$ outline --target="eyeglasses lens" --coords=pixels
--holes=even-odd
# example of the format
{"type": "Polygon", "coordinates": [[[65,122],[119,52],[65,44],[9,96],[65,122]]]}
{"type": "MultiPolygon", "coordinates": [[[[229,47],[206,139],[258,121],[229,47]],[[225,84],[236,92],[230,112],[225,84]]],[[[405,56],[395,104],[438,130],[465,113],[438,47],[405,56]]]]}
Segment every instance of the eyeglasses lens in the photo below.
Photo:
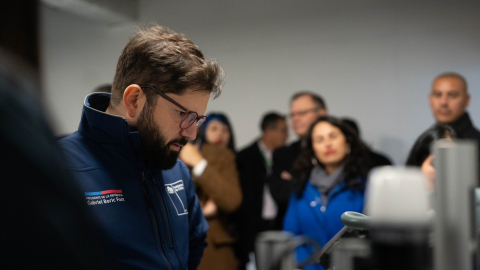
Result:
{"type": "Polygon", "coordinates": [[[201,118],[197,121],[196,126],[197,130],[206,120],[206,117],[203,117],[201,118]]]}
{"type": "Polygon", "coordinates": [[[192,125],[195,121],[197,117],[197,114],[195,113],[189,113],[185,118],[182,123],[181,126],[181,128],[185,129],[192,125]]]}

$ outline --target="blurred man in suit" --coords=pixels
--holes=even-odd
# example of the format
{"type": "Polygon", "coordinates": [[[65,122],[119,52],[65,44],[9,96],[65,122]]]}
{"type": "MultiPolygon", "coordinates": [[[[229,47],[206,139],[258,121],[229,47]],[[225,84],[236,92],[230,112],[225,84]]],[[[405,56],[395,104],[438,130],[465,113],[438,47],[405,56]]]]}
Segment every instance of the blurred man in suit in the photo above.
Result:
{"type": "Polygon", "coordinates": [[[290,118],[293,129],[299,140],[286,147],[282,147],[276,150],[273,154],[272,161],[273,159],[272,173],[268,179],[271,194],[275,201],[278,209],[276,218],[277,228],[282,228],[283,220],[293,186],[292,176],[290,172],[295,161],[301,151],[302,138],[306,135],[310,126],[318,117],[327,115],[327,107],[322,97],[311,92],[304,91],[296,93],[292,96],[290,104],[290,118]]]}
{"type": "Polygon", "coordinates": [[[241,260],[243,264],[247,262],[249,253],[254,251],[254,240],[259,232],[267,230],[277,230],[281,228],[276,220],[277,212],[277,206],[271,195],[269,186],[265,179],[272,173],[272,154],[274,150],[285,145],[288,135],[288,129],[285,117],[276,113],[272,112],[266,114],[263,118],[261,124],[262,134],[260,138],[238,153],[237,158],[237,165],[240,176],[240,181],[244,198],[241,208],[240,208],[237,222],[240,235],[240,239],[237,250],[238,256],[241,260]]]}

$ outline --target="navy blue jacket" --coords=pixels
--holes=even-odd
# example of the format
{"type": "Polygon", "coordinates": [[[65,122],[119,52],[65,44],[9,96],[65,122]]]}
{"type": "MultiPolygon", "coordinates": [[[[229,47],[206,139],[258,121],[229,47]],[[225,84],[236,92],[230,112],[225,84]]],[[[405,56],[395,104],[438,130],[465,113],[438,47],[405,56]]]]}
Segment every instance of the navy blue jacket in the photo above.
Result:
{"type": "MultiPolygon", "coordinates": [[[[296,193],[292,194],[284,221],[284,230],[292,233],[295,235],[303,235],[308,237],[317,241],[321,247],[322,247],[345,226],[341,221],[341,215],[347,211],[363,212],[364,204],[364,192],[347,188],[345,183],[341,183],[334,188],[328,195],[328,202],[326,206],[322,206],[321,194],[317,188],[308,181],[304,190],[302,198],[298,198],[296,193]]],[[[297,249],[297,261],[303,261],[314,251],[306,246],[302,246],[297,249]]],[[[318,264],[313,266],[307,266],[305,270],[319,270],[324,268],[318,264]]]]}
{"type": "Polygon", "coordinates": [[[147,167],[141,154],[139,133],[130,131],[129,124],[124,118],[103,113],[109,105],[110,94],[92,94],[86,97],[81,120],[78,131],[58,142],[66,154],[69,169],[76,177],[72,180],[78,183],[89,207],[95,218],[95,224],[102,237],[101,241],[107,246],[106,251],[112,260],[112,269],[196,269],[206,245],[205,239],[208,225],[203,216],[189,171],[179,159],[172,169],[163,171],[147,167]]]}

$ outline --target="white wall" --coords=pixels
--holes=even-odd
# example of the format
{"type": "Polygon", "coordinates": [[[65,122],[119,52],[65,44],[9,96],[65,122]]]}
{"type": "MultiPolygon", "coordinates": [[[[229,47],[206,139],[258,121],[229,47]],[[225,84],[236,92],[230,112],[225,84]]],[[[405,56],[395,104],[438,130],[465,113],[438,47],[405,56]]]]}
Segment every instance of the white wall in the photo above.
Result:
{"type": "MultiPolygon", "coordinates": [[[[480,15],[480,1],[421,1],[413,1],[357,0],[237,1],[205,0],[201,1],[165,1],[143,0],[140,6],[140,22],[155,21],[187,35],[200,47],[206,56],[216,58],[225,69],[228,77],[222,96],[210,102],[208,111],[226,111],[234,124],[238,148],[243,147],[259,134],[258,127],[261,115],[269,109],[287,113],[289,97],[298,90],[309,89],[321,94],[326,99],[330,115],[349,116],[358,120],[366,142],[389,155],[398,164],[403,164],[409,149],[418,135],[433,123],[427,98],[432,78],[443,71],[457,71],[467,78],[472,98],[469,111],[474,122],[480,126],[480,15]]],[[[133,24],[109,26],[60,12],[42,8],[42,34],[45,99],[57,124],[57,133],[62,134],[76,130],[80,117],[83,99],[95,86],[113,80],[116,61],[133,28],[133,24]]]]}

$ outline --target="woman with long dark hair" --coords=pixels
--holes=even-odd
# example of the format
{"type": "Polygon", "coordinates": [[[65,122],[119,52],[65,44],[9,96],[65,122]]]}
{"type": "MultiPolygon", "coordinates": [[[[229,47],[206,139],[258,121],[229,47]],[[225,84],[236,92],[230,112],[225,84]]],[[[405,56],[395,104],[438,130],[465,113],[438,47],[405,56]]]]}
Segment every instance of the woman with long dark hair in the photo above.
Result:
{"type": "MultiPolygon", "coordinates": [[[[363,212],[366,176],[371,166],[365,147],[353,130],[334,117],[324,116],[317,119],[310,128],[307,134],[302,151],[293,168],[292,172],[297,188],[290,200],[287,212],[284,219],[284,230],[297,235],[304,235],[317,241],[323,247],[331,238],[344,227],[340,219],[342,213],[349,211],[363,212]]],[[[301,262],[313,252],[310,248],[303,246],[297,249],[297,260],[301,262]]],[[[321,265],[306,266],[306,269],[323,269],[321,265]]]]}
{"type": "Polygon", "coordinates": [[[232,213],[241,205],[242,197],[235,160],[233,130],[225,114],[216,113],[208,115],[207,119],[202,128],[198,130],[196,146],[190,143],[184,146],[180,154],[180,158],[191,167],[196,190],[203,213],[209,224],[210,228],[207,234],[207,246],[199,266],[198,270],[209,270],[238,269],[238,262],[235,256],[233,245],[235,241],[231,234],[231,224],[228,215],[232,213]]]}

